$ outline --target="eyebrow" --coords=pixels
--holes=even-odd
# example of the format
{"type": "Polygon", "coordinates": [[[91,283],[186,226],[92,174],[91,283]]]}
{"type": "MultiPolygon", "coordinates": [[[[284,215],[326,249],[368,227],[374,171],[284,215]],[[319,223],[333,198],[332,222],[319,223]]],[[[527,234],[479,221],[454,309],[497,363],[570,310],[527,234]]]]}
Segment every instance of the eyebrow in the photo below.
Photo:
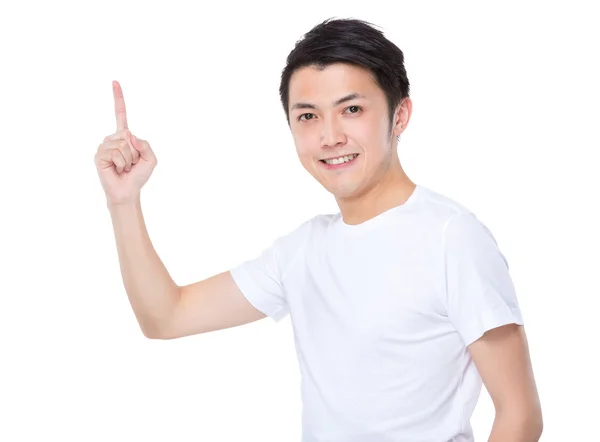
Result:
{"type": "MultiPolygon", "coordinates": [[[[367,97],[363,95],[356,93],[352,93],[337,100],[332,103],[333,108],[334,107],[345,102],[359,98],[363,98],[366,99],[367,97]]],[[[296,102],[291,108],[292,111],[296,109],[317,109],[316,105],[308,103],[296,102]]]]}

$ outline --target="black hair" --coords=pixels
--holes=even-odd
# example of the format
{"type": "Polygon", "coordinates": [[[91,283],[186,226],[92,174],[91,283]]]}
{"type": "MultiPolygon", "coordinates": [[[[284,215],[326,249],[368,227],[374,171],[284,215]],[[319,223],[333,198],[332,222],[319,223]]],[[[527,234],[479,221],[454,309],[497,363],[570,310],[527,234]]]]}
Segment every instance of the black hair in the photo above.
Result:
{"type": "Polygon", "coordinates": [[[279,93],[288,124],[290,126],[289,111],[289,84],[291,76],[297,69],[308,66],[313,66],[321,70],[332,63],[345,63],[360,67],[369,71],[376,83],[383,91],[387,99],[390,133],[393,126],[393,118],[396,107],[402,99],[409,96],[410,90],[410,85],[404,65],[404,54],[397,46],[386,38],[383,33],[372,24],[362,20],[348,18],[344,19],[334,19],[330,18],[316,25],[297,42],[287,58],[285,67],[282,72],[279,93]]]}

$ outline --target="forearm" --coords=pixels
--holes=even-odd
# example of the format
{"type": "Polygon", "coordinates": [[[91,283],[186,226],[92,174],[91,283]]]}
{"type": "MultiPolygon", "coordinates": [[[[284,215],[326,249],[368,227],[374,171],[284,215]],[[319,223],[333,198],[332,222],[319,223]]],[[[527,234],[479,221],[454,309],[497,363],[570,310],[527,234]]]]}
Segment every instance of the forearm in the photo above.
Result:
{"type": "Polygon", "coordinates": [[[542,421],[540,416],[531,414],[530,418],[523,414],[513,413],[501,413],[497,412],[494,421],[491,433],[488,442],[536,442],[540,439],[542,432],[542,421]]]}
{"type": "Polygon", "coordinates": [[[131,305],[141,329],[145,336],[153,338],[160,337],[160,326],[173,309],[179,297],[179,288],[172,279],[151,243],[143,216],[139,197],[135,203],[115,205],[108,205],[112,221],[117,248],[122,279],[131,305]]]}

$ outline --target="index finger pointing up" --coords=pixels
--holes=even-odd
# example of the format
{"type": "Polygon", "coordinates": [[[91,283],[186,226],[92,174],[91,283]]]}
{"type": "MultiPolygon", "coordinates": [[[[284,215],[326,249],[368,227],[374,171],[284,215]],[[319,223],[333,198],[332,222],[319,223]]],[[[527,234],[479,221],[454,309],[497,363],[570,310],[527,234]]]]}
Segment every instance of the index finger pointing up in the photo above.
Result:
{"type": "Polygon", "coordinates": [[[116,81],[112,82],[113,87],[113,91],[115,106],[115,112],[117,123],[117,132],[126,129],[128,129],[125,103],[123,93],[120,84],[116,81]]]}

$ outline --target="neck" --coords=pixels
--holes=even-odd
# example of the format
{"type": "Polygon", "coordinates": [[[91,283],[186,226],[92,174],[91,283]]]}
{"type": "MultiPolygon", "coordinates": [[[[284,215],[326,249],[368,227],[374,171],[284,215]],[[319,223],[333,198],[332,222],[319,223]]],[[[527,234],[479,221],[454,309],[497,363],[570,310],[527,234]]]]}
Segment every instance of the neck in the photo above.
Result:
{"type": "Polygon", "coordinates": [[[345,223],[351,225],[355,225],[360,224],[392,208],[404,204],[412,194],[416,186],[404,172],[397,157],[394,155],[395,159],[390,166],[381,180],[360,196],[346,199],[336,198],[339,207],[345,223]]]}

